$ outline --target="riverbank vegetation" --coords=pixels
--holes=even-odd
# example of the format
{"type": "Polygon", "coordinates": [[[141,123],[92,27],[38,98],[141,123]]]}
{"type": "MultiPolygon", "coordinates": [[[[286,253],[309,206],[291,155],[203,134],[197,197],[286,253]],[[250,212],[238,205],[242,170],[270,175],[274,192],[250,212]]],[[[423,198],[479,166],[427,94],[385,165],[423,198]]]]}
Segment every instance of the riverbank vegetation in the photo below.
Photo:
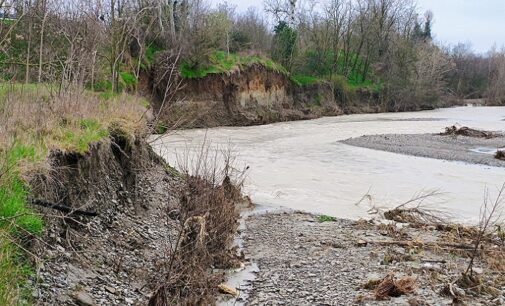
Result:
{"type": "Polygon", "coordinates": [[[48,0],[31,2],[11,1],[10,14],[3,14],[4,22],[0,23],[0,76],[3,80],[19,83],[59,83],[61,89],[73,84],[94,91],[104,92],[105,97],[121,91],[149,93],[151,89],[151,68],[158,64],[157,59],[161,54],[170,54],[177,62],[179,76],[183,78],[203,78],[210,74],[232,73],[253,65],[259,65],[286,75],[299,86],[321,82],[331,83],[338,101],[344,109],[361,92],[374,96],[384,110],[401,110],[437,107],[445,101],[472,98],[485,98],[489,104],[502,104],[505,99],[504,85],[505,59],[503,50],[494,49],[485,54],[475,54],[469,45],[444,46],[433,40],[432,26],[434,18],[432,12],[421,12],[413,0],[334,0],[317,3],[313,1],[265,1],[264,11],[251,10],[239,12],[232,6],[223,3],[213,7],[205,1],[69,1],[61,2],[48,0]]]}

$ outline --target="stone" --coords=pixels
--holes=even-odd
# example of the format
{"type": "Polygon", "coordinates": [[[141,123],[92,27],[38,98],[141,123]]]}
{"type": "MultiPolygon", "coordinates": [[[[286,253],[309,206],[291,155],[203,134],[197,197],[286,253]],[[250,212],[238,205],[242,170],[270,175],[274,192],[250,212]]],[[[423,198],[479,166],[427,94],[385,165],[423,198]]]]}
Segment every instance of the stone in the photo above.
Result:
{"type": "Polygon", "coordinates": [[[368,242],[364,240],[361,239],[356,242],[356,246],[361,247],[366,247],[368,244],[368,242]]]}
{"type": "Polygon", "coordinates": [[[225,294],[231,295],[237,297],[235,296],[239,296],[239,293],[237,289],[229,286],[225,284],[222,284],[218,285],[219,292],[225,294]]]}
{"type": "Polygon", "coordinates": [[[78,305],[83,306],[94,306],[96,305],[92,297],[88,293],[81,291],[76,293],[75,293],[73,297],[78,305]]]}
{"type": "Polygon", "coordinates": [[[113,289],[115,288],[109,286],[105,286],[105,290],[110,293],[112,294],[116,294],[116,289],[113,289]]]}

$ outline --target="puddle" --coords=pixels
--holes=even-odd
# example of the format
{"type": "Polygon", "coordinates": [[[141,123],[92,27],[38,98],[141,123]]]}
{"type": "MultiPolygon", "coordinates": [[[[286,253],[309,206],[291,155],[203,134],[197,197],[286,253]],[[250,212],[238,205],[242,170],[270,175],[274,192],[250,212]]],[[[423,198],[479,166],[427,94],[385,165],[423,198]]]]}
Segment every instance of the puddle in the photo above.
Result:
{"type": "Polygon", "coordinates": [[[498,150],[497,148],[485,147],[479,147],[475,148],[469,150],[472,152],[483,154],[494,155],[496,154],[498,150]]]}
{"type": "MultiPolygon", "coordinates": [[[[217,306],[236,306],[245,305],[248,297],[247,291],[252,288],[251,282],[255,280],[257,271],[259,273],[259,266],[254,262],[246,262],[244,266],[241,268],[233,270],[229,270],[225,272],[225,284],[238,290],[240,294],[237,298],[234,298],[229,296],[221,295],[218,297],[217,306]]],[[[282,207],[275,207],[257,204],[253,209],[241,211],[241,217],[239,226],[239,230],[242,234],[246,229],[245,220],[248,216],[262,214],[266,214],[276,212],[287,212],[292,211],[291,209],[282,207]]],[[[238,247],[239,252],[243,251],[244,247],[242,235],[239,235],[235,238],[234,245],[238,247]]]]}
{"type": "Polygon", "coordinates": [[[244,305],[247,300],[248,296],[247,291],[253,287],[251,283],[256,277],[256,273],[259,272],[259,268],[256,263],[252,262],[247,264],[244,268],[237,270],[227,272],[226,277],[226,284],[231,287],[235,288],[239,291],[239,295],[237,298],[224,296],[224,295],[219,296],[217,303],[218,306],[231,306],[235,305],[237,306],[244,305]]]}

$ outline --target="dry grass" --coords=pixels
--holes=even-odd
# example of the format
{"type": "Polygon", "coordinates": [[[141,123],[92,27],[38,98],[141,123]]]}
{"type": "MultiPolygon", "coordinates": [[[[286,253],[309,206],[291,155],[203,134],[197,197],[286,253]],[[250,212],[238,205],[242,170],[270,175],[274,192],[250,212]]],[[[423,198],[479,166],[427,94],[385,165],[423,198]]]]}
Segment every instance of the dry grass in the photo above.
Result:
{"type": "Polygon", "coordinates": [[[145,123],[142,119],[145,108],[127,95],[121,95],[109,100],[103,100],[97,95],[77,90],[57,94],[48,89],[32,90],[23,90],[13,85],[0,85],[3,101],[0,105],[0,145],[5,148],[14,141],[35,146],[41,151],[41,155],[45,155],[49,149],[57,148],[58,149],[83,151],[86,140],[92,141],[104,135],[99,132],[105,130],[113,123],[119,124],[127,131],[135,131],[145,129],[145,123]]]}

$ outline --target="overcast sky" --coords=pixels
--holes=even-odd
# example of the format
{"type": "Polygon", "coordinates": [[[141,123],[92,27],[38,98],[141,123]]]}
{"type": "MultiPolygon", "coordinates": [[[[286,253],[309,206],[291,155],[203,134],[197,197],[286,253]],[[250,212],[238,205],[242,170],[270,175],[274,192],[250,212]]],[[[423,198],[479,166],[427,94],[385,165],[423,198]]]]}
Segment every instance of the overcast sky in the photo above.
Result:
{"type": "MultiPolygon", "coordinates": [[[[433,28],[433,32],[436,40],[443,43],[453,45],[459,42],[470,42],[475,52],[486,52],[495,44],[499,47],[505,46],[505,0],[418,0],[417,2],[421,13],[429,9],[434,13],[435,21],[433,28]]],[[[236,5],[238,11],[243,11],[252,6],[262,9],[263,0],[226,0],[230,4],[236,5]]],[[[217,0],[211,0],[216,3],[225,1],[217,0]]],[[[326,0],[319,0],[323,2],[326,0]]]]}

